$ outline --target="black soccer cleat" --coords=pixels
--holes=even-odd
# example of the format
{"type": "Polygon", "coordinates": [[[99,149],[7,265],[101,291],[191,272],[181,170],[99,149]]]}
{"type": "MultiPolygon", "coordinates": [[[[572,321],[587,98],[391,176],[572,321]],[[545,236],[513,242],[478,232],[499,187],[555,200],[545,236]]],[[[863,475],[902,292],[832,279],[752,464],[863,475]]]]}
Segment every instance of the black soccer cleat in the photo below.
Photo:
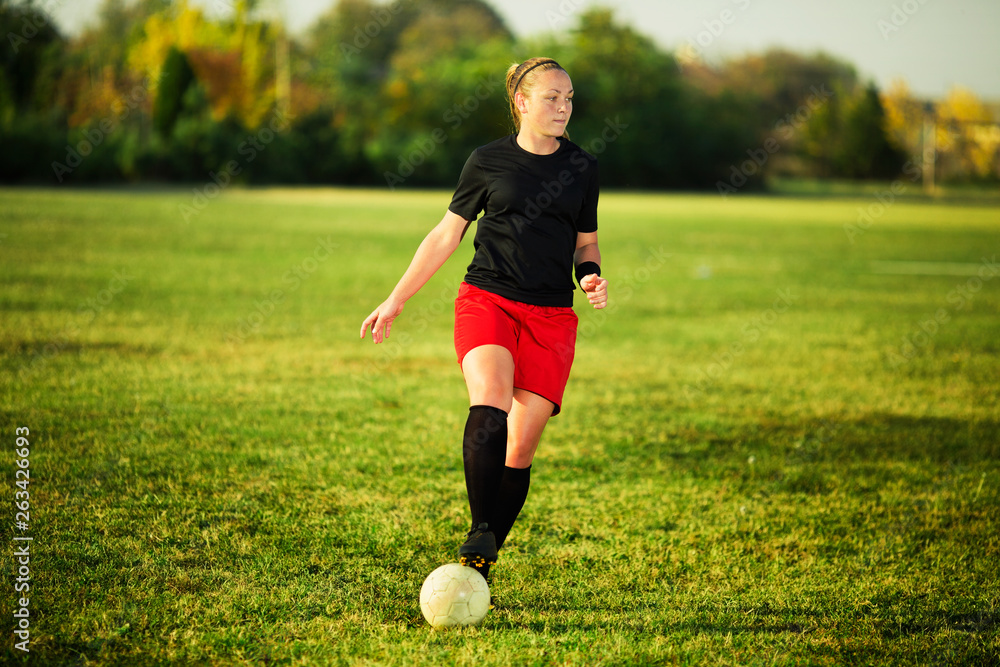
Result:
{"type": "Polygon", "coordinates": [[[464,566],[472,567],[481,572],[488,572],[489,565],[496,562],[498,555],[495,536],[486,523],[480,523],[468,532],[466,542],[459,548],[459,563],[464,566]]]}

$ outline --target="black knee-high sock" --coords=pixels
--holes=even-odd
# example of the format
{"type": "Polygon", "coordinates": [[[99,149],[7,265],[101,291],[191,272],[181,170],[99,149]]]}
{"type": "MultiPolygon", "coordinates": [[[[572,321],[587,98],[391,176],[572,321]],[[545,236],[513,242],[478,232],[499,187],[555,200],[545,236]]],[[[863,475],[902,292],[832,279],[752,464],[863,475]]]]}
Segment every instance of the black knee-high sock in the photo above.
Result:
{"type": "Polygon", "coordinates": [[[501,409],[489,406],[478,405],[470,407],[469,415],[465,429],[463,443],[463,452],[465,476],[473,528],[484,522],[490,522],[503,475],[506,454],[507,432],[507,413],[501,409]]]}
{"type": "Polygon", "coordinates": [[[530,483],[530,473],[531,467],[520,469],[505,466],[493,517],[491,521],[495,536],[498,549],[501,547],[524,505],[527,496],[530,483]]]}

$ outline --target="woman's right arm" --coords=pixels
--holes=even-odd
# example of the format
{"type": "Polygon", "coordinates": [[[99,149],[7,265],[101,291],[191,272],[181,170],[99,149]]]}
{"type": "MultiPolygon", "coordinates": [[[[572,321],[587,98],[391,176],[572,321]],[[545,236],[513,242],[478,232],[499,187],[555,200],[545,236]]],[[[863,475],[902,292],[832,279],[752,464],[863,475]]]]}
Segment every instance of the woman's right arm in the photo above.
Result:
{"type": "Polygon", "coordinates": [[[420,244],[410,264],[388,298],[373,311],[364,321],[361,328],[360,337],[364,339],[367,329],[371,328],[373,342],[380,343],[389,336],[393,320],[402,312],[405,302],[415,294],[434,274],[456,250],[470,224],[467,220],[449,210],[442,219],[428,234],[420,244]]]}

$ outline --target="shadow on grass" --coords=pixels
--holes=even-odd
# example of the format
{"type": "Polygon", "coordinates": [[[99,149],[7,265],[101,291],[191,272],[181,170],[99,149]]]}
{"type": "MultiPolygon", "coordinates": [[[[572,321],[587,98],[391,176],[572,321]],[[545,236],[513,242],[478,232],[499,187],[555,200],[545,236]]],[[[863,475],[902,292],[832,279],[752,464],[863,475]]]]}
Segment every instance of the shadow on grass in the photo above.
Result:
{"type": "Polygon", "coordinates": [[[858,459],[886,459],[929,460],[935,463],[965,464],[983,461],[994,461],[1000,458],[1000,420],[986,420],[973,422],[957,419],[925,416],[915,417],[903,415],[875,414],[867,418],[848,423],[844,429],[840,449],[858,459]]]}
{"type": "MultiPolygon", "coordinates": [[[[741,463],[747,463],[747,452],[753,452],[758,463],[762,463],[762,455],[784,455],[786,462],[813,464],[871,463],[882,464],[888,461],[917,461],[941,464],[966,464],[1000,460],[1000,419],[965,420],[948,417],[918,416],[874,413],[859,419],[817,419],[800,421],[780,416],[772,416],[706,428],[679,430],[639,447],[631,442],[620,445],[612,443],[605,448],[607,455],[622,461],[632,458],[670,459],[683,466],[711,464],[736,455],[741,463]]],[[[708,467],[707,472],[716,475],[717,469],[708,467]]]]}
{"type": "Polygon", "coordinates": [[[659,622],[646,616],[646,610],[638,610],[634,613],[616,609],[589,608],[584,611],[554,604],[542,605],[522,605],[499,598],[494,611],[512,616],[496,625],[525,628],[534,632],[551,634],[574,633],[649,633],[685,635],[692,634],[720,635],[751,634],[768,635],[807,634],[821,628],[838,628],[842,631],[860,626],[875,628],[878,635],[888,640],[919,636],[931,636],[944,632],[986,636],[996,633],[999,614],[992,612],[950,612],[913,610],[916,614],[909,618],[899,616],[894,612],[835,610],[827,612],[805,609],[772,609],[758,613],[725,613],[718,621],[694,620],[679,622],[659,622]],[[530,612],[534,616],[543,615],[541,619],[520,623],[516,619],[523,612],[530,612]],[[581,612],[603,618],[598,622],[579,621],[581,612]]]}

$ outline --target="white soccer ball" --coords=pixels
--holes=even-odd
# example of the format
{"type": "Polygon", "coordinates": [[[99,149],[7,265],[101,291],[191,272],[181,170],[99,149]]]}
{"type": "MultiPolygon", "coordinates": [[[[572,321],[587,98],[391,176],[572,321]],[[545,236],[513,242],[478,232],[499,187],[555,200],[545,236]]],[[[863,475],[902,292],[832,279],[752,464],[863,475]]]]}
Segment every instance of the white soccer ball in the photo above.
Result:
{"type": "Polygon", "coordinates": [[[453,562],[442,566],[432,572],[423,583],[420,594],[420,604],[423,615],[431,626],[437,628],[456,626],[476,625],[484,619],[490,607],[490,593],[486,580],[477,570],[453,562]]]}

